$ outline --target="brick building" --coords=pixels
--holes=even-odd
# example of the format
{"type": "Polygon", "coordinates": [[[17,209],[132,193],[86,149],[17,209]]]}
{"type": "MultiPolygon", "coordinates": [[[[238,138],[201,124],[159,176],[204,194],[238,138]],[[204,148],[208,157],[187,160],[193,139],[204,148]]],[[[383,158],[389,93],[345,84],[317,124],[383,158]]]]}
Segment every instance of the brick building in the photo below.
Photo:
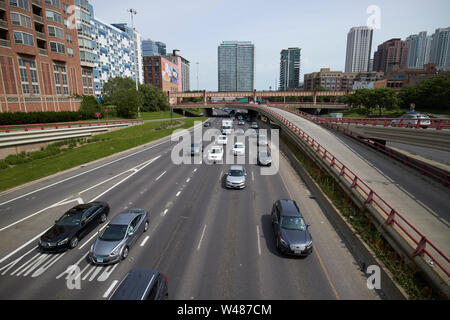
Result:
{"type": "Polygon", "coordinates": [[[181,81],[181,75],[177,65],[172,62],[165,57],[161,56],[149,56],[143,57],[144,65],[144,84],[150,84],[161,89],[165,92],[177,92],[181,91],[180,83],[181,81]]]}
{"type": "Polygon", "coordinates": [[[63,111],[75,111],[79,109],[80,100],[72,96],[93,93],[93,81],[90,62],[84,56],[80,59],[78,32],[82,29],[81,24],[71,22],[75,19],[70,9],[75,4],[74,0],[0,0],[0,112],[63,111]],[[85,65],[82,70],[81,60],[85,65]]]}
{"type": "Polygon", "coordinates": [[[337,71],[332,71],[328,68],[321,68],[320,72],[316,72],[304,75],[304,91],[313,91],[317,89],[317,87],[321,87],[329,91],[352,91],[355,84],[364,85],[383,79],[385,75],[381,72],[362,72],[356,73],[337,71]]]}
{"type": "Polygon", "coordinates": [[[397,67],[403,69],[407,67],[409,51],[409,48],[406,42],[399,39],[391,39],[379,45],[377,50],[374,55],[373,70],[374,71],[382,72],[386,73],[392,70],[397,67]]]}

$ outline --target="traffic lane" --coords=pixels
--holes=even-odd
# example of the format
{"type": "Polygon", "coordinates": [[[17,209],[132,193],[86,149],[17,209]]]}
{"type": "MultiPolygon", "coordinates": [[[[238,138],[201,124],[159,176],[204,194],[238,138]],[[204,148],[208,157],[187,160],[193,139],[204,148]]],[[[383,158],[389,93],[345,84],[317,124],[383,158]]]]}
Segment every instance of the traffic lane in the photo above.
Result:
{"type": "MultiPolygon", "coordinates": [[[[146,194],[141,195],[138,191],[143,190],[148,187],[148,178],[145,173],[140,176],[140,181],[136,182],[132,184],[105,195],[104,200],[110,203],[112,210],[111,215],[113,216],[124,209],[122,205],[131,203],[136,206],[141,206],[145,208],[152,207],[158,210],[157,204],[151,203],[154,201],[159,202],[162,210],[163,206],[167,201],[166,200],[169,196],[173,184],[185,178],[186,174],[190,174],[186,170],[169,170],[169,173],[162,178],[166,179],[166,183],[162,189],[160,185],[154,185],[147,191],[154,196],[150,198],[146,194]],[[140,203],[139,199],[143,200],[140,203]]],[[[85,256],[97,235],[95,232],[91,232],[86,238],[81,241],[78,247],[68,252],[66,256],[58,262],[58,264],[45,274],[50,276],[51,281],[48,286],[48,290],[42,290],[45,292],[50,292],[48,299],[56,298],[52,295],[55,291],[51,289],[57,273],[64,272],[67,268],[78,260],[85,267],[86,261],[85,256]]],[[[19,264],[9,271],[12,272],[22,266],[19,264]]],[[[33,294],[29,289],[25,290],[32,298],[33,294]]],[[[91,271],[94,275],[92,268],[84,270],[87,272],[91,271]]],[[[24,259],[21,263],[21,265],[29,261],[24,259]]],[[[151,223],[150,231],[154,227],[154,223],[151,223]]],[[[153,215],[151,215],[151,222],[153,222],[153,215]]],[[[99,273],[98,276],[101,277],[103,273],[99,273]]],[[[46,295],[39,294],[41,298],[46,295]]],[[[34,271],[35,267],[28,270],[34,271]]],[[[153,179],[156,176],[152,174],[153,179]]],[[[33,272],[28,275],[32,276],[33,272]]]]}
{"type": "MultiPolygon", "coordinates": [[[[417,205],[421,206],[423,210],[437,218],[440,222],[445,224],[447,228],[450,226],[450,213],[448,209],[450,205],[449,189],[439,184],[435,184],[429,183],[423,180],[419,173],[415,172],[411,169],[392,159],[388,159],[382,154],[355,141],[348,137],[337,133],[336,137],[377,170],[394,185],[401,189],[409,195],[411,199],[414,199],[417,205]]],[[[424,224],[427,220],[421,220],[424,224]]]]}
{"type": "MultiPolygon", "coordinates": [[[[128,184],[131,179],[136,179],[136,174],[141,174],[141,172],[129,171],[111,180],[105,177],[105,183],[94,188],[85,190],[75,189],[72,190],[73,197],[61,205],[55,204],[55,207],[37,211],[18,219],[21,215],[9,215],[8,219],[4,219],[0,227],[0,235],[3,240],[0,245],[0,260],[11,251],[35,237],[53,225],[54,221],[60,218],[69,209],[80,203],[86,203],[94,200],[98,200],[98,196],[106,192],[111,192],[115,186],[117,188],[122,184],[128,184]]],[[[148,166],[144,168],[147,174],[155,176],[167,167],[167,161],[171,160],[167,153],[164,157],[147,160],[143,164],[148,163],[148,166]]],[[[143,168],[142,164],[139,168],[143,168]]]]}
{"type": "Polygon", "coordinates": [[[360,265],[357,261],[357,257],[354,257],[351,252],[352,248],[347,248],[341,237],[328,220],[323,211],[315,199],[312,198],[310,191],[295,171],[289,164],[285,157],[280,158],[282,168],[285,169],[280,172],[284,186],[296,201],[307,222],[311,224],[310,231],[313,238],[313,242],[314,252],[317,257],[322,268],[329,278],[329,282],[332,283],[340,299],[349,300],[363,300],[380,299],[379,295],[375,291],[367,289],[367,279],[364,273],[360,269],[360,265]]]}
{"type": "MultiPolygon", "coordinates": [[[[151,157],[172,149],[176,143],[172,142],[169,136],[159,140],[98,160],[92,162],[40,180],[36,182],[32,182],[5,192],[1,193],[0,198],[0,218],[4,214],[13,211],[27,213],[30,207],[37,211],[50,205],[64,198],[72,195],[72,191],[74,186],[80,189],[85,189],[99,182],[104,178],[116,172],[120,172],[133,167],[151,157]]],[[[188,130],[192,133],[193,129],[188,130]]]]}
{"type": "Polygon", "coordinates": [[[415,155],[418,155],[424,158],[438,162],[450,167],[450,152],[416,146],[405,144],[393,142],[387,142],[386,144],[387,146],[399,149],[404,150],[415,155]]]}

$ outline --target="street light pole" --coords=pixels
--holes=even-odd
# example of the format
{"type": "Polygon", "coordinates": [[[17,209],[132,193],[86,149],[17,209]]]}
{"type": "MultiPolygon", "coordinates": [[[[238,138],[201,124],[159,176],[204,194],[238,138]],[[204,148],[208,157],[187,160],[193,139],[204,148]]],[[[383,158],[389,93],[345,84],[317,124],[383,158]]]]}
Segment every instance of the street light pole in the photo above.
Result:
{"type": "MultiPolygon", "coordinates": [[[[136,10],[131,8],[132,9],[128,9],[129,14],[130,12],[131,20],[131,24],[133,33],[132,38],[133,45],[135,58],[135,77],[136,87],[136,91],[138,91],[138,67],[139,63],[138,62],[137,41],[135,41],[135,37],[134,20],[134,15],[138,14],[136,10]]],[[[140,116],[140,106],[138,106],[138,119],[140,116]]]]}
{"type": "Polygon", "coordinates": [[[196,62],[197,68],[197,91],[199,91],[199,62],[196,62]]]}

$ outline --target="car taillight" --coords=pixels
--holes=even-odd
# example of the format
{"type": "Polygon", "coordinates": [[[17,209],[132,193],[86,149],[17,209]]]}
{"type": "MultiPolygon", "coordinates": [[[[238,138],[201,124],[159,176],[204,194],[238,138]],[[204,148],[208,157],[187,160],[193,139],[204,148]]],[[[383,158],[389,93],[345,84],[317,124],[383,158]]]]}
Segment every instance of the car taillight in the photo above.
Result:
{"type": "Polygon", "coordinates": [[[165,280],[166,283],[167,281],[167,277],[164,273],[163,276],[165,280]]]}

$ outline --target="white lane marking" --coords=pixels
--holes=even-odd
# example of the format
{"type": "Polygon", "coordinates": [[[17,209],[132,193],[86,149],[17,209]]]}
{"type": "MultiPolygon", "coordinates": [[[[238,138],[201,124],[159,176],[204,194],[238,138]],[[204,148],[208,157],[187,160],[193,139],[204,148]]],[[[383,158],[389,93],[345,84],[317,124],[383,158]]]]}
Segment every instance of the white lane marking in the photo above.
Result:
{"type": "Polygon", "coordinates": [[[14,271],[10,274],[13,275],[14,275],[18,272],[26,267],[42,255],[41,253],[38,253],[14,271]]]}
{"type": "Polygon", "coordinates": [[[155,181],[158,181],[161,177],[165,175],[167,171],[164,171],[161,175],[156,178],[155,181]]]}
{"type": "Polygon", "coordinates": [[[155,161],[161,157],[162,156],[159,156],[155,158],[144,163],[141,168],[138,169],[140,170],[135,171],[132,173],[127,177],[123,179],[105,191],[96,197],[89,201],[89,202],[93,202],[95,201],[108,192],[124,182],[146,167],[151,164],[155,161]]]}
{"type": "Polygon", "coordinates": [[[98,232],[94,233],[85,243],[78,248],[80,250],[84,248],[82,247],[84,247],[95,237],[99,234],[99,230],[98,232]]]}
{"type": "Polygon", "coordinates": [[[258,251],[259,255],[261,255],[261,251],[260,238],[259,226],[258,225],[256,226],[257,232],[257,237],[258,251]]]}
{"type": "Polygon", "coordinates": [[[207,226],[206,223],[203,229],[201,237],[199,241],[198,248],[197,246],[197,251],[199,251],[201,247],[201,245],[205,232],[207,226]]]}
{"type": "Polygon", "coordinates": [[[34,239],[29,240],[28,242],[24,244],[20,247],[15,250],[0,260],[0,264],[1,263],[16,253],[21,250],[25,247],[29,245],[31,243],[35,241],[46,232],[51,228],[49,228],[47,229],[33,238],[34,239]]]}
{"type": "Polygon", "coordinates": [[[189,177],[186,181],[186,183],[189,183],[190,182],[190,178],[189,177]]]}
{"type": "Polygon", "coordinates": [[[86,278],[98,267],[96,266],[91,266],[91,268],[85,275],[82,279],[83,281],[87,279],[86,278]]]}
{"type": "Polygon", "coordinates": [[[0,267],[0,271],[5,270],[1,275],[4,275],[19,262],[26,256],[32,252],[35,251],[35,248],[30,249],[28,252],[14,260],[1,268],[0,267]]]}
{"type": "Polygon", "coordinates": [[[181,191],[178,191],[178,193],[176,195],[177,198],[181,193],[181,191]]]}
{"type": "Polygon", "coordinates": [[[146,236],[145,238],[140,245],[142,247],[145,245],[149,238],[149,236],[146,236]]]}
{"type": "Polygon", "coordinates": [[[64,274],[67,274],[66,279],[71,275],[81,261],[85,259],[89,253],[90,252],[86,252],[76,263],[67,267],[65,271],[64,271],[59,275],[55,278],[57,279],[61,278],[64,274]]]}
{"type": "MultiPolygon", "coordinates": [[[[0,229],[0,232],[5,230],[36,215],[37,215],[49,209],[75,201],[78,201],[78,203],[83,202],[83,199],[79,198],[69,200],[69,198],[66,198],[32,214],[21,219],[11,224],[0,229]]],[[[134,172],[101,194],[88,202],[92,202],[96,200],[128,179],[147,166],[155,161],[162,156],[158,156],[151,160],[145,162],[135,167],[143,166],[139,170],[134,172]]],[[[84,190],[77,194],[81,194],[88,190],[92,189],[92,187],[84,190]]],[[[122,173],[130,172],[131,169],[122,173]]],[[[104,182],[97,184],[98,186],[104,182]]],[[[109,181],[108,179],[103,182],[109,181]]],[[[118,176],[122,174],[117,175],[118,176]]]]}
{"type": "Polygon", "coordinates": [[[97,281],[102,282],[106,281],[115,269],[119,264],[120,263],[118,263],[113,266],[108,266],[98,278],[97,281]]]}
{"type": "Polygon", "coordinates": [[[94,280],[95,278],[103,268],[102,266],[97,266],[95,269],[94,273],[92,275],[89,280],[90,282],[94,280]]]}
{"type": "Polygon", "coordinates": [[[39,276],[42,274],[47,270],[53,265],[67,253],[65,251],[64,253],[57,255],[54,256],[54,258],[50,259],[47,263],[42,266],[37,270],[30,276],[34,278],[39,276]]]}
{"type": "MultiPolygon", "coordinates": [[[[46,186],[30,192],[17,197],[6,201],[0,204],[1,207],[6,204],[14,201],[28,196],[35,193],[49,188],[62,183],[91,172],[112,164],[149,150],[151,149],[172,141],[173,140],[169,139],[168,140],[136,152],[126,156],[104,164],[95,168],[89,170],[70,177],[46,186]]],[[[177,138],[177,137],[185,135],[185,133],[181,133],[173,136],[173,138],[177,138]]],[[[194,131],[196,127],[189,129],[188,132],[194,131]]]]}
{"type": "Polygon", "coordinates": [[[196,168],[193,170],[194,174],[197,170],[197,168],[196,168]]]}
{"type": "Polygon", "coordinates": [[[252,170],[252,181],[254,181],[254,172],[252,170]]]}
{"type": "Polygon", "coordinates": [[[169,209],[165,209],[164,212],[161,213],[161,216],[165,216],[167,214],[168,210],[169,209]]]}
{"type": "Polygon", "coordinates": [[[117,285],[118,281],[119,280],[114,280],[110,286],[105,293],[104,292],[103,298],[107,298],[116,285],[117,285]]]}

